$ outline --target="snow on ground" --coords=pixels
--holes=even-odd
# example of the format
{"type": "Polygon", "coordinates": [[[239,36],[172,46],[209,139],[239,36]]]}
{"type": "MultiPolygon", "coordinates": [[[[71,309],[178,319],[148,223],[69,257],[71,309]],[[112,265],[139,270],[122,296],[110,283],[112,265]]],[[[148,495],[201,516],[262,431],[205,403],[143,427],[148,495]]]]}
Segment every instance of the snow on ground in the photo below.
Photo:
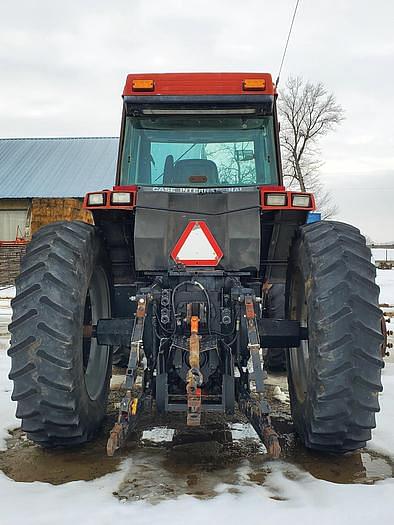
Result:
{"type": "Polygon", "coordinates": [[[394,270],[381,270],[377,269],[377,274],[376,279],[377,283],[380,287],[380,293],[379,300],[380,304],[385,304],[394,305],[394,270]]]}
{"type": "Polygon", "coordinates": [[[36,525],[82,523],[86,525],[104,525],[123,522],[144,525],[155,523],[166,525],[199,524],[213,520],[218,524],[235,525],[242,523],[261,523],[271,520],[275,524],[290,523],[308,525],[356,524],[391,523],[391,501],[394,489],[392,479],[372,486],[360,485],[340,485],[319,481],[294,469],[290,479],[283,474],[282,463],[272,464],[272,471],[264,487],[248,487],[237,494],[225,493],[226,487],[219,487],[220,494],[211,500],[199,500],[186,496],[153,505],[141,502],[133,503],[121,503],[110,494],[121,480],[126,469],[91,482],[74,482],[58,486],[53,486],[40,483],[21,484],[10,481],[4,475],[0,477],[2,500],[2,525],[17,525],[21,524],[36,525]]]}
{"type": "Polygon", "coordinates": [[[15,288],[11,286],[7,287],[0,287],[0,349],[8,346],[8,330],[7,328],[10,321],[11,314],[12,312],[10,304],[10,300],[15,296],[15,288]]]}
{"type": "Polygon", "coordinates": [[[387,455],[394,458],[394,363],[387,363],[382,373],[382,379],[384,388],[384,392],[380,397],[380,406],[381,410],[376,417],[376,428],[373,432],[373,437],[372,441],[368,443],[368,448],[387,455]]]}
{"type": "Polygon", "coordinates": [[[19,426],[18,422],[14,415],[17,406],[10,400],[12,389],[12,382],[8,379],[8,375],[10,368],[10,362],[5,353],[6,349],[8,348],[9,342],[8,324],[10,323],[12,310],[11,311],[10,301],[15,295],[15,287],[1,287],[0,290],[0,450],[5,450],[5,440],[8,435],[7,428],[11,429],[19,426]]]}
{"type": "MultiPolygon", "coordinates": [[[[127,474],[132,457],[122,463],[119,471],[89,482],[77,481],[56,486],[44,483],[17,483],[0,472],[0,488],[1,500],[0,521],[1,525],[43,525],[81,523],[85,525],[112,525],[116,522],[133,523],[140,525],[155,523],[162,525],[183,525],[186,521],[191,525],[214,520],[217,525],[238,525],[242,522],[259,523],[271,520],[276,524],[329,525],[379,523],[383,525],[392,523],[392,501],[394,497],[394,478],[378,482],[373,485],[357,484],[342,485],[320,480],[283,461],[270,462],[270,471],[262,487],[251,484],[245,487],[222,485],[217,487],[218,496],[208,500],[201,500],[188,496],[167,500],[155,505],[145,502],[121,502],[113,494],[127,474]]],[[[382,412],[378,414],[377,429],[370,447],[394,458],[394,364],[388,363],[383,373],[384,392],[381,396],[382,412]]],[[[6,430],[19,426],[14,416],[15,406],[10,400],[11,383],[7,377],[11,361],[0,345],[0,445],[4,445],[6,430]]],[[[378,281],[381,287],[381,302],[394,303],[394,271],[378,271],[378,281]]],[[[9,312],[2,302],[1,311],[4,319],[9,312]]],[[[3,349],[7,344],[7,338],[3,338],[3,349]]],[[[4,292],[0,290],[0,300],[4,292]]]]}
{"type": "Polygon", "coordinates": [[[1,519],[2,525],[43,525],[81,523],[85,525],[112,525],[116,523],[146,525],[156,523],[163,525],[176,525],[210,523],[213,519],[216,524],[237,525],[241,523],[261,523],[317,525],[366,524],[379,523],[383,525],[391,523],[392,514],[391,509],[394,485],[392,480],[379,483],[373,486],[361,485],[339,485],[315,480],[312,476],[294,470],[291,480],[283,475],[281,463],[276,463],[264,487],[249,487],[237,494],[224,493],[225,487],[221,487],[223,493],[210,500],[199,500],[186,496],[153,505],[141,502],[133,503],[121,503],[112,496],[111,491],[122,479],[123,471],[89,482],[74,482],[58,486],[53,486],[40,483],[20,484],[10,481],[3,475],[0,480],[2,498],[1,519]]]}
{"type": "Polygon", "coordinates": [[[0,450],[6,450],[6,445],[5,440],[9,435],[7,429],[13,429],[19,427],[19,421],[15,418],[16,404],[10,400],[12,389],[12,382],[8,379],[8,375],[11,363],[10,359],[7,355],[5,350],[0,348],[0,450]]]}
{"type": "Polygon", "coordinates": [[[0,289],[0,298],[13,298],[15,295],[15,287],[11,285],[7,286],[1,286],[0,289]]]}
{"type": "MultiPolygon", "coordinates": [[[[374,431],[373,436],[373,440],[369,443],[368,447],[379,452],[390,451],[390,455],[394,457],[394,370],[393,357],[394,351],[390,349],[390,357],[383,372],[384,393],[380,398],[381,412],[377,414],[377,427],[374,431]]],[[[380,287],[380,304],[394,305],[394,270],[377,270],[377,282],[380,287]]],[[[391,330],[394,328],[391,323],[386,326],[391,330]]]]}

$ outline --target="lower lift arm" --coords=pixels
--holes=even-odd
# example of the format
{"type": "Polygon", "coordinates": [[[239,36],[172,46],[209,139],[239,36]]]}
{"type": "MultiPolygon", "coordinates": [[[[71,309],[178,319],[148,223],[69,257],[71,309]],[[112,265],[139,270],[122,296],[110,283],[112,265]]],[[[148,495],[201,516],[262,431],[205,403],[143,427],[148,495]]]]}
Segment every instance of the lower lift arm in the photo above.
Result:
{"type": "Polygon", "coordinates": [[[143,402],[143,392],[138,396],[133,398],[132,391],[137,375],[137,370],[141,360],[143,334],[148,304],[148,296],[142,295],[137,298],[137,311],[136,311],[130,345],[131,349],[129,359],[125,380],[126,393],[120,404],[118,419],[111,431],[110,436],[107,442],[107,452],[108,456],[113,456],[116,450],[122,446],[130,433],[135,426],[137,420],[139,404],[143,402]]]}
{"type": "Polygon", "coordinates": [[[266,447],[270,456],[277,458],[280,456],[281,450],[278,437],[271,424],[269,405],[263,396],[265,388],[264,383],[264,375],[260,355],[261,348],[253,297],[252,295],[245,295],[244,304],[244,312],[247,330],[248,340],[248,347],[251,356],[256,387],[256,390],[260,397],[260,400],[253,398],[248,390],[241,387],[239,392],[238,403],[240,409],[245,415],[266,447]]]}

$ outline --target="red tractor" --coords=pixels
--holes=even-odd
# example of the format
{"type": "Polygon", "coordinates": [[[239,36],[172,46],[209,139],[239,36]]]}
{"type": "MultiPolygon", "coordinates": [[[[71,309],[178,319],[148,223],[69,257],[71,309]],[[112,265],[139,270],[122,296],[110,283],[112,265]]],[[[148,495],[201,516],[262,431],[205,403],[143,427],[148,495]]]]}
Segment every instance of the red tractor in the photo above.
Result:
{"type": "Polygon", "coordinates": [[[355,227],[338,222],[322,221],[308,224],[308,214],[315,209],[314,195],[285,190],[281,169],[275,87],[269,74],[129,74],[123,93],[124,104],[116,179],[114,188],[88,193],[83,204],[93,214],[94,226],[80,222],[58,222],[41,228],[29,244],[16,285],[11,332],[13,399],[18,402],[17,414],[29,438],[45,447],[76,445],[93,439],[105,416],[112,362],[125,367],[125,391],[116,423],[109,438],[107,449],[110,455],[124,443],[142,409],[164,412],[184,412],[187,425],[200,426],[206,412],[233,414],[237,406],[245,414],[274,457],[280,453],[278,438],[270,423],[269,407],[264,394],[263,356],[284,348],[294,426],[305,446],[322,451],[342,453],[363,447],[372,436],[381,388],[381,319],[375,273],[364,238],[355,227]]]}

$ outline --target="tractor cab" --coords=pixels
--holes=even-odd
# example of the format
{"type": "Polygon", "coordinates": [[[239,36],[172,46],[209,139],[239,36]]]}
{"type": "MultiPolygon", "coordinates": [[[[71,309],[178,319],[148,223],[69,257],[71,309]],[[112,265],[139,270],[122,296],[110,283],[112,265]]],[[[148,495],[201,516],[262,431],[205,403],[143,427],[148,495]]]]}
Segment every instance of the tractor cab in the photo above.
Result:
{"type": "Polygon", "coordinates": [[[187,267],[204,267],[211,258],[196,248],[188,258],[178,259],[173,256],[175,245],[193,221],[203,221],[224,254],[214,266],[229,273],[243,271],[260,279],[269,278],[282,283],[285,279],[289,244],[296,228],[307,221],[308,212],[314,209],[313,195],[285,191],[281,169],[276,106],[276,90],[269,73],[190,73],[186,74],[128,74],[123,94],[124,102],[116,179],[114,190],[86,195],[84,206],[93,212],[95,223],[104,229],[113,229],[116,222],[119,229],[131,218],[123,211],[134,210],[130,243],[134,245],[133,268],[136,272],[166,272],[181,264],[187,267]],[[277,241],[269,254],[271,233],[283,222],[287,223],[276,233],[277,241]],[[104,211],[115,211],[109,223],[104,211]],[[275,268],[268,262],[275,259],[275,268]]]}
{"type": "Polygon", "coordinates": [[[251,78],[244,74],[165,74],[148,76],[128,75],[124,92],[124,107],[117,177],[118,185],[134,185],[158,188],[172,187],[179,188],[232,188],[279,184],[281,180],[275,109],[275,90],[270,76],[265,74],[255,75],[251,78]]]}

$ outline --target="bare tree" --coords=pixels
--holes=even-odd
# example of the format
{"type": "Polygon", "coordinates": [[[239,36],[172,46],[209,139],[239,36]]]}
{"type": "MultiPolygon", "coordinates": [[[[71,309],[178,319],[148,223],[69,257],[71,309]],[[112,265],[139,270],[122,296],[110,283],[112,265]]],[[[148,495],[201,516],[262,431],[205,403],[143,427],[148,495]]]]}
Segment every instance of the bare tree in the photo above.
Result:
{"type": "Polygon", "coordinates": [[[321,154],[318,144],[320,138],[335,128],[344,118],[344,110],[336,101],[334,95],[329,93],[321,82],[314,84],[305,81],[300,77],[290,77],[287,82],[285,88],[281,91],[279,101],[279,113],[281,121],[281,143],[284,175],[290,188],[298,188],[302,191],[313,191],[316,195],[318,206],[325,218],[335,215],[337,211],[335,204],[333,204],[329,193],[325,188],[319,176],[319,171],[322,165],[321,154]]]}
{"type": "Polygon", "coordinates": [[[254,143],[245,141],[237,143],[226,143],[216,146],[212,144],[205,147],[204,151],[205,157],[215,162],[218,168],[219,178],[222,183],[233,184],[253,184],[256,177],[254,155],[254,143]]]}

